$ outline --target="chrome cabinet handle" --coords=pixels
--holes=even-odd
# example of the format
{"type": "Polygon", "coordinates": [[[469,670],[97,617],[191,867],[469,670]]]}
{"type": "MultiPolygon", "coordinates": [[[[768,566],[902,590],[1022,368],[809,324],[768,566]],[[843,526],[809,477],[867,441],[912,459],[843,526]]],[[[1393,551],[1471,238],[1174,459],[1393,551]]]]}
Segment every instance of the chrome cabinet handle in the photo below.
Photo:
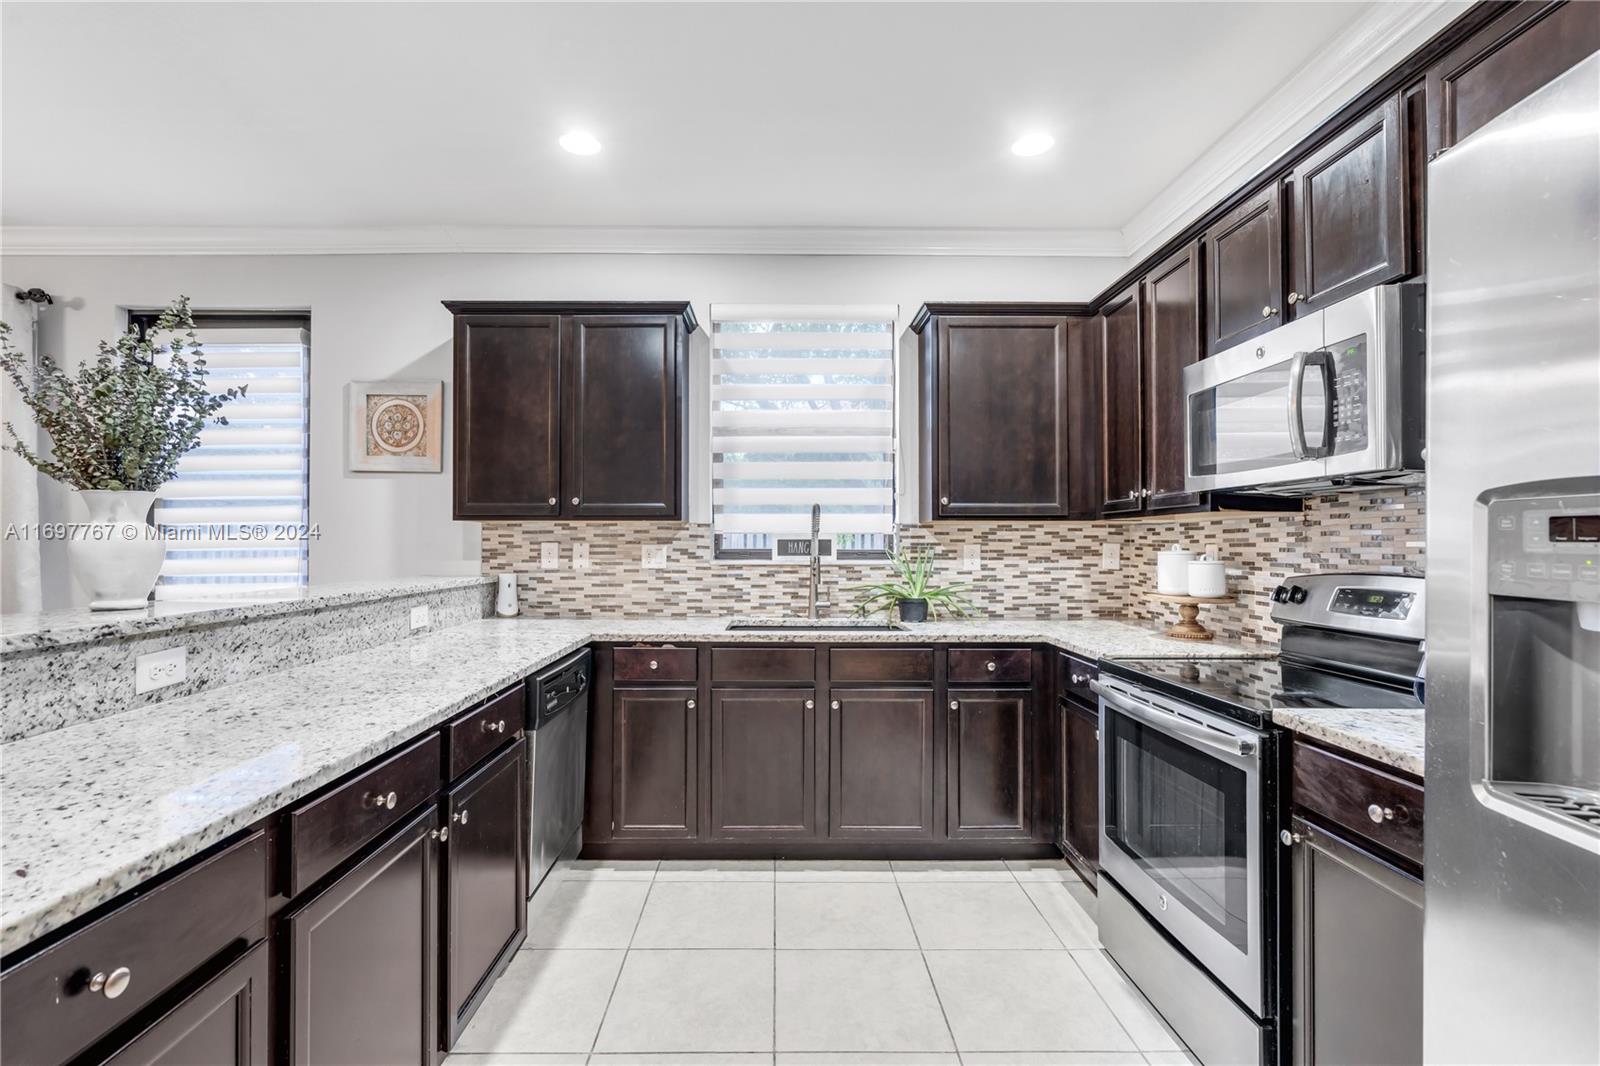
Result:
{"type": "Polygon", "coordinates": [[[447,842],[449,835],[449,831],[448,827],[443,827],[431,830],[429,834],[430,838],[442,842],[447,842]]]}
{"type": "Polygon", "coordinates": [[[1075,685],[1083,685],[1089,683],[1091,679],[1089,675],[1082,675],[1074,673],[1070,675],[1071,683],[1075,685]]]}
{"type": "Polygon", "coordinates": [[[580,497],[575,496],[571,498],[571,504],[576,505],[580,504],[580,497]]]}
{"type": "Polygon", "coordinates": [[[1282,845],[1287,847],[1291,847],[1302,842],[1304,838],[1300,833],[1287,829],[1280,830],[1279,838],[1282,845]]]}
{"type": "Polygon", "coordinates": [[[463,825],[467,825],[469,818],[469,811],[465,809],[460,811],[453,813],[451,817],[451,822],[458,822],[463,825]]]}
{"type": "Polygon", "coordinates": [[[952,699],[949,703],[949,710],[959,710],[959,701],[952,699]]]}
{"type": "Polygon", "coordinates": [[[1272,317],[1278,313],[1278,309],[1274,308],[1270,306],[1264,306],[1262,310],[1262,314],[1264,318],[1272,317]]]}
{"type": "Polygon", "coordinates": [[[804,708],[809,710],[814,709],[815,705],[814,700],[810,699],[804,700],[804,708]]]}
{"type": "Polygon", "coordinates": [[[88,986],[90,991],[101,993],[108,999],[116,999],[124,993],[131,981],[131,971],[126,966],[114,968],[109,974],[97,971],[91,978],[88,986]]]}
{"type": "Polygon", "coordinates": [[[1301,298],[1300,294],[1291,291],[1291,292],[1287,294],[1287,302],[1291,305],[1296,304],[1301,298]]]}
{"type": "Polygon", "coordinates": [[[495,722],[485,721],[481,723],[482,730],[487,732],[504,733],[506,726],[506,722],[502,719],[495,722]]]}
{"type": "Polygon", "coordinates": [[[552,496],[548,498],[548,504],[552,506],[557,505],[558,501],[557,497],[552,496]]]}
{"type": "Polygon", "coordinates": [[[986,670],[989,672],[995,672],[997,668],[996,661],[991,660],[986,663],[986,670]]]}
{"type": "Polygon", "coordinates": [[[650,660],[648,664],[650,670],[657,670],[659,665],[657,660],[650,660]]]}
{"type": "Polygon", "coordinates": [[[948,496],[941,496],[939,501],[942,506],[947,506],[950,502],[948,496]]]}
{"type": "Polygon", "coordinates": [[[370,807],[374,809],[385,809],[392,810],[397,806],[397,792],[391,791],[386,794],[381,792],[364,794],[362,803],[363,807],[370,807]]]}
{"type": "Polygon", "coordinates": [[[687,699],[686,702],[686,708],[691,710],[695,709],[697,705],[695,699],[687,699]]]}
{"type": "Polygon", "coordinates": [[[1374,803],[1367,806],[1367,815],[1374,823],[1381,824],[1387,821],[1393,821],[1395,816],[1393,809],[1374,803]]]}
{"type": "Polygon", "coordinates": [[[830,704],[831,709],[836,710],[840,709],[841,705],[840,700],[833,700],[830,704]]]}

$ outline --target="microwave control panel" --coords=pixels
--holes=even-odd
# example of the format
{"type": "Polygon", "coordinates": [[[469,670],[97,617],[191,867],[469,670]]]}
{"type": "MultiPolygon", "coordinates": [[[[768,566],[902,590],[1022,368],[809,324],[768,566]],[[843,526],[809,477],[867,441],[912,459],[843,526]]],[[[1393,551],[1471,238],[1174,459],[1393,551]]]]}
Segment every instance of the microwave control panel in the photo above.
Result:
{"type": "Polygon", "coordinates": [[[1496,500],[1488,505],[1489,589],[1492,594],[1556,600],[1600,600],[1600,495],[1586,494],[1561,497],[1546,496],[1496,500]]]}

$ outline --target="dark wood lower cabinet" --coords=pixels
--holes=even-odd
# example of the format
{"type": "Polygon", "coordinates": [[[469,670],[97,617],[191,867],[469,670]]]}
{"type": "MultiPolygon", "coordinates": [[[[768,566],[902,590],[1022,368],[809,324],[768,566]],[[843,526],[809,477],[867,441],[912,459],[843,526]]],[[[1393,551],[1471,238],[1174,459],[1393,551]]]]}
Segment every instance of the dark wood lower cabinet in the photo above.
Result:
{"type": "Polygon", "coordinates": [[[1030,835],[1032,691],[1027,689],[951,689],[947,720],[948,735],[947,772],[948,834],[950,838],[1026,838],[1030,835]]]}
{"type": "Polygon", "coordinates": [[[445,800],[446,820],[450,830],[445,847],[443,968],[446,1045],[452,1047],[498,975],[526,936],[527,821],[526,800],[526,741],[521,739],[451,789],[445,800]]]}
{"type": "Polygon", "coordinates": [[[719,839],[762,838],[810,838],[818,835],[815,688],[733,688],[713,689],[709,738],[711,835],[719,839]]]}
{"type": "Polygon", "coordinates": [[[1097,874],[1099,834],[1099,754],[1098,717],[1094,710],[1071,700],[1059,700],[1062,752],[1060,762],[1063,774],[1062,791],[1062,827],[1061,842],[1068,855],[1089,875],[1097,874]]]}
{"type": "Polygon", "coordinates": [[[924,840],[934,837],[935,706],[933,689],[835,688],[829,692],[829,834],[833,839],[924,840]]]}
{"type": "Polygon", "coordinates": [[[269,967],[267,946],[263,941],[150,1024],[102,1062],[109,1066],[268,1066],[269,967]]]}
{"type": "Polygon", "coordinates": [[[290,985],[286,1022],[289,1061],[294,1064],[339,1064],[343,1066],[398,1066],[434,1063],[439,1040],[436,993],[438,904],[437,887],[438,809],[431,803],[368,856],[300,906],[282,922],[290,985]]]}
{"type": "Polygon", "coordinates": [[[697,690],[691,687],[654,687],[646,688],[615,688],[612,699],[612,737],[611,766],[593,767],[612,782],[612,839],[695,839],[699,833],[698,777],[699,765],[697,690]]]}

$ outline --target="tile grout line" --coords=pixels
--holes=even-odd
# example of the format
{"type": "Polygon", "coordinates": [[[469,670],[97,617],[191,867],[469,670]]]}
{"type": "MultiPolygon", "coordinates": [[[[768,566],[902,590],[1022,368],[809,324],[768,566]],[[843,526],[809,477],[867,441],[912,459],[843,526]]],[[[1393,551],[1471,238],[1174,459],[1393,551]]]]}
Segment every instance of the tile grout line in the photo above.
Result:
{"type": "Polygon", "coordinates": [[[1027,886],[1008,865],[1008,869],[1012,874],[1014,880],[1032,907],[1044,923],[1046,927],[1064,950],[1070,951],[1065,942],[1046,916],[1044,915],[1037,902],[1029,892],[1027,886]]]}
{"type": "Polygon", "coordinates": [[[628,959],[635,938],[655,883],[655,874],[659,872],[659,860],[655,872],[653,872],[627,945],[624,949],[617,973],[610,990],[586,1060],[586,1064],[594,1060],[599,1037],[602,1032],[628,959]]]}
{"type": "Polygon", "coordinates": [[[908,923],[912,930],[919,957],[922,961],[932,989],[949,1037],[951,1046],[957,1055],[958,1063],[963,1062],[960,1046],[956,1039],[936,982],[933,975],[913,917],[904,898],[903,886],[891,862],[891,869],[898,898],[900,898],[908,923]]]}

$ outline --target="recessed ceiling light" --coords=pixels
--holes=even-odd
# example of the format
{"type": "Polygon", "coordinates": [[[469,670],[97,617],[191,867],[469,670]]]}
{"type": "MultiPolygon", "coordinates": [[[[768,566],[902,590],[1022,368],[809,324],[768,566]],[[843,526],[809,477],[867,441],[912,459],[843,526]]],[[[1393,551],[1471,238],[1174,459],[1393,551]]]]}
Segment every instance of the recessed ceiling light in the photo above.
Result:
{"type": "Polygon", "coordinates": [[[1040,131],[1026,133],[1013,142],[1011,150],[1016,156],[1027,157],[1039,155],[1051,149],[1055,143],[1053,137],[1048,133],[1040,131]]]}
{"type": "Polygon", "coordinates": [[[561,136],[559,140],[560,146],[569,153],[582,156],[594,155],[600,152],[602,148],[601,142],[592,134],[583,130],[572,130],[561,136]]]}

